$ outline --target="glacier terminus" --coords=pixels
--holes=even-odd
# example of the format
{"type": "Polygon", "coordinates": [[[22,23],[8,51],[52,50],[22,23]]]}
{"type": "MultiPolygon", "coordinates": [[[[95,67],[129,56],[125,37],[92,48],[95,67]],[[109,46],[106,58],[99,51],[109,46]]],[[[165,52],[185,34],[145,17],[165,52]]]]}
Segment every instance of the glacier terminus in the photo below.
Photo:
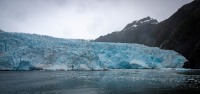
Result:
{"type": "Polygon", "coordinates": [[[172,50],[163,50],[156,47],[150,47],[138,44],[122,43],[113,43],[95,42],[87,40],[75,39],[67,39],[55,38],[47,36],[32,34],[16,33],[8,32],[0,32],[0,70],[33,70],[37,69],[50,70],[96,70],[119,69],[140,69],[163,68],[181,68],[187,59],[178,53],[172,50]]]}

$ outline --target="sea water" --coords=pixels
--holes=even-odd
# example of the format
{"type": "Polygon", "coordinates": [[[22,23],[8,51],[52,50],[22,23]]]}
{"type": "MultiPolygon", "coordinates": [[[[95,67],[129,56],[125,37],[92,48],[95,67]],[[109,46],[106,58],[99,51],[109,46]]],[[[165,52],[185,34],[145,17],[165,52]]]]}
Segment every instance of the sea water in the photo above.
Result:
{"type": "Polygon", "coordinates": [[[117,69],[119,70],[97,71],[0,71],[0,93],[3,94],[139,94],[137,93],[144,94],[200,94],[200,70],[180,69],[117,69]]]}

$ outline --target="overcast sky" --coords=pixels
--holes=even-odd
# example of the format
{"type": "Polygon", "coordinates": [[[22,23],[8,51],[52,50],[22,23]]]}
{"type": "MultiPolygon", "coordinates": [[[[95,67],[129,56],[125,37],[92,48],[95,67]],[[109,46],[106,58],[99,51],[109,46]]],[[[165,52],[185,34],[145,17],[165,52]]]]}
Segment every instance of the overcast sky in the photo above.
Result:
{"type": "Polygon", "coordinates": [[[187,3],[191,2],[193,0],[0,0],[0,29],[9,32],[18,32],[33,33],[63,38],[84,39],[94,39],[100,36],[100,35],[104,35],[110,33],[114,31],[118,31],[124,28],[126,24],[139,19],[149,16],[158,20],[161,21],[168,18],[174,13],[182,6],[187,3]]]}

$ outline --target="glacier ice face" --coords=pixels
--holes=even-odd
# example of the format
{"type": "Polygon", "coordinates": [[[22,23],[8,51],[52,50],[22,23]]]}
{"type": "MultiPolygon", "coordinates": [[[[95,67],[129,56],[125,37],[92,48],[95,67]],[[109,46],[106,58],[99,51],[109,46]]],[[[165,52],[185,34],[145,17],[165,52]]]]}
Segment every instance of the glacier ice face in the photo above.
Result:
{"type": "Polygon", "coordinates": [[[13,69],[16,70],[31,70],[38,69],[36,67],[31,64],[29,63],[31,62],[25,61],[21,61],[18,66],[13,69]]]}
{"type": "Polygon", "coordinates": [[[36,68],[50,70],[93,70],[116,69],[127,69],[150,68],[181,68],[187,60],[186,58],[172,50],[162,50],[156,47],[149,47],[142,45],[137,44],[119,43],[111,43],[95,42],[83,40],[78,40],[54,38],[53,37],[30,34],[16,33],[0,32],[0,70],[6,69],[9,70],[13,70],[17,69],[22,70],[28,70],[36,68]]]}

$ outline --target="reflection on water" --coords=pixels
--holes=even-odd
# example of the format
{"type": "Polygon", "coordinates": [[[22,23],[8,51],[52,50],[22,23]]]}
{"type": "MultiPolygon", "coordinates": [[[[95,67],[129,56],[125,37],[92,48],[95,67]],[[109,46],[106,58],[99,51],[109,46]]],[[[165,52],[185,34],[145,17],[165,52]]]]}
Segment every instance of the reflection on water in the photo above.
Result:
{"type": "Polygon", "coordinates": [[[137,93],[158,94],[162,93],[169,94],[192,94],[197,93],[195,94],[200,94],[200,79],[199,70],[186,70],[164,69],[135,69],[131,70],[120,70],[98,71],[19,71],[21,72],[13,71],[0,71],[0,93],[3,94],[42,94],[48,93],[53,94],[133,94],[137,93]]]}

